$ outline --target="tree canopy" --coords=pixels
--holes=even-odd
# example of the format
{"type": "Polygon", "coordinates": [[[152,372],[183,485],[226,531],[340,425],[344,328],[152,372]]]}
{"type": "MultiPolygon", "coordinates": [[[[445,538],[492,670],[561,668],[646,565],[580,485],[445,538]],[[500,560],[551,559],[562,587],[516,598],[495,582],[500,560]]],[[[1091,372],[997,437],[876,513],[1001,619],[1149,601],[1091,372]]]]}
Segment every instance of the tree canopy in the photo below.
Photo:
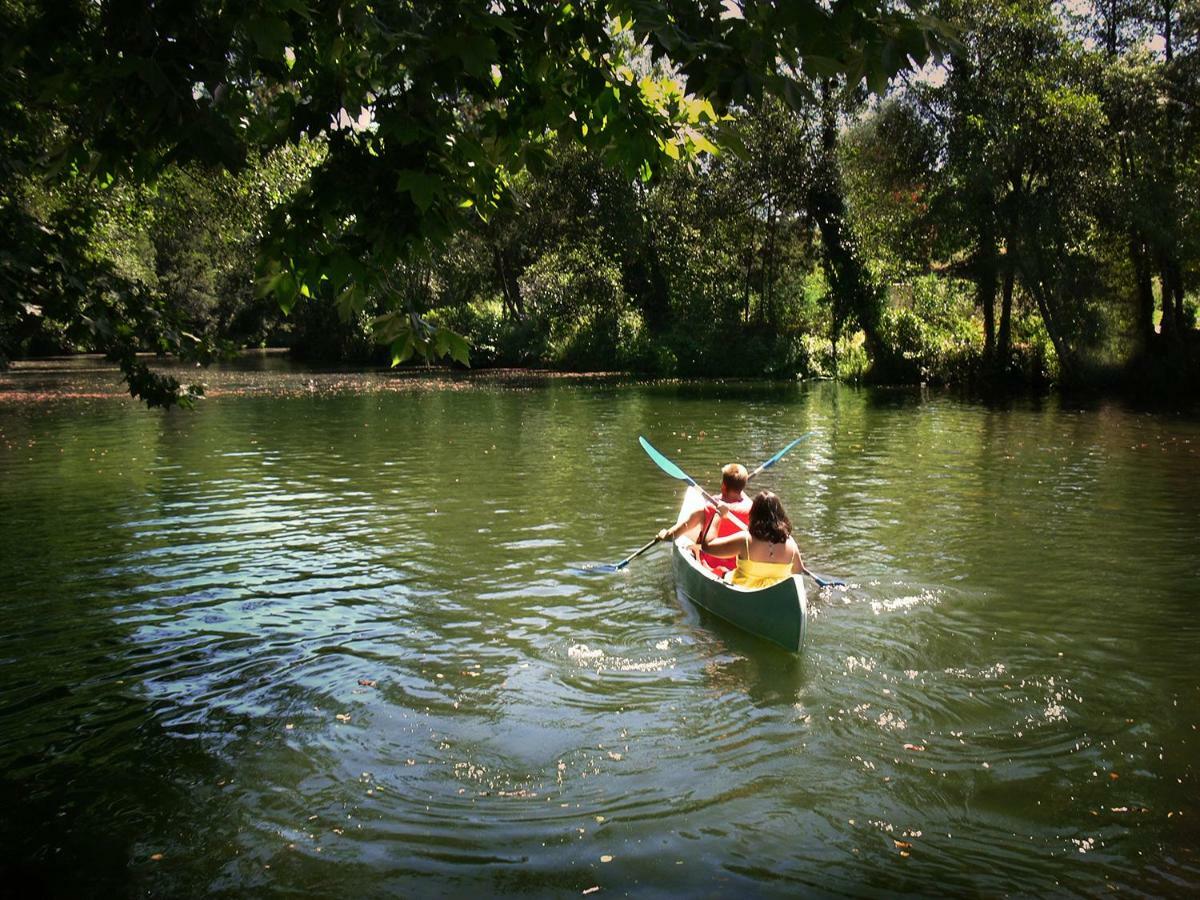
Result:
{"type": "Polygon", "coordinates": [[[1133,384],[1180,392],[1200,385],[1200,197],[1200,6],[1193,0],[1122,0],[1064,5],[1053,0],[932,0],[927,8],[882,2],[506,4],[255,4],[235,11],[215,4],[1,3],[4,67],[0,83],[0,223],[11,238],[0,252],[0,356],[98,348],[121,363],[133,392],[153,403],[186,402],[190,390],[156,371],[138,351],[174,353],[203,362],[228,347],[282,343],[307,360],[392,363],[437,357],[475,364],[626,370],[673,375],[812,375],[908,382],[956,381],[1011,390],[1053,382],[1133,384]]]}
{"type": "Polygon", "coordinates": [[[232,6],[210,0],[163,3],[2,1],[0,11],[2,37],[0,219],[13,240],[0,263],[4,321],[9,329],[50,314],[72,329],[85,328],[123,366],[133,394],[160,405],[185,397],[176,382],[155,375],[134,353],[145,346],[207,359],[216,348],[212,341],[181,328],[177,304],[96,258],[86,240],[97,208],[88,197],[127,184],[154,186],[172,166],[233,175],[300,154],[308,170],[272,203],[258,204],[258,286],[287,309],[313,298],[336,305],[345,319],[374,310],[376,327],[398,361],[415,352],[466,358],[467,345],[457,334],[420,318],[405,290],[404,267],[419,263],[463,228],[495,220],[510,202],[513,179],[543,173],[563,143],[578,146],[630,177],[648,181],[672,161],[712,150],[728,135],[727,110],[769,93],[798,107],[809,99],[814,79],[838,77],[882,88],[897,71],[942,50],[936,24],[904,5],[874,0],[801,1],[782,4],[671,0],[573,3],[509,2],[386,3],[265,0],[232,6]],[[38,208],[39,178],[59,186],[49,208],[38,208]]]}

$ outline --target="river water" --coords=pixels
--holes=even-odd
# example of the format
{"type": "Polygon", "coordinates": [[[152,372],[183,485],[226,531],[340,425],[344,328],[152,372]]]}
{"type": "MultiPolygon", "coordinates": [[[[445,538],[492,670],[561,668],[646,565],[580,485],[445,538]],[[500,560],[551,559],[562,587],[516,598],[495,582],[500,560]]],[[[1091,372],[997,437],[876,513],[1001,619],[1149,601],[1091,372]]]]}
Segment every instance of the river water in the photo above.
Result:
{"type": "Polygon", "coordinates": [[[1200,888],[1200,673],[1200,424],[1194,419],[1038,400],[995,409],[917,390],[873,391],[834,385],[637,383],[591,378],[300,373],[279,364],[209,373],[212,397],[193,411],[151,412],[115,394],[114,375],[91,360],[23,365],[0,377],[0,828],[5,876],[51,893],[184,895],[270,891],[312,895],[615,894],[653,895],[1080,894],[1188,895],[1200,888]],[[848,581],[846,589],[810,593],[808,644],[798,657],[736,631],[676,598],[666,549],[658,546],[616,576],[585,576],[574,565],[618,560],[672,521],[682,493],[637,447],[641,433],[701,481],[735,458],[752,467],[806,430],[818,433],[757,481],[783,496],[810,568],[848,581]]]}

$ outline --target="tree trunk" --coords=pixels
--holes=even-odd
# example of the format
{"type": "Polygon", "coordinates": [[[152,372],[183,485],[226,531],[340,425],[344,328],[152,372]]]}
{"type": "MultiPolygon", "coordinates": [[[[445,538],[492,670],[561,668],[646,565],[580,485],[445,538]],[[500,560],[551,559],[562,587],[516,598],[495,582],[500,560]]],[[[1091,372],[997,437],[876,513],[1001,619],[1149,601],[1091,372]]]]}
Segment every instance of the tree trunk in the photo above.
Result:
{"type": "Polygon", "coordinates": [[[746,268],[743,291],[743,323],[749,324],[751,312],[751,289],[754,254],[752,248],[748,248],[745,252],[746,268]]]}
{"type": "Polygon", "coordinates": [[[1011,259],[1006,259],[1004,275],[1001,311],[996,362],[1002,371],[1007,371],[1010,365],[1011,357],[1011,327],[1012,305],[1015,277],[1015,261],[1011,259]]]}
{"type": "Polygon", "coordinates": [[[639,207],[645,224],[643,233],[644,239],[641,255],[646,261],[646,282],[641,304],[645,323],[651,332],[662,332],[669,322],[670,314],[669,286],[661,262],[656,233],[652,224],[650,214],[646,207],[645,187],[639,181],[638,186],[639,207]]]}
{"type": "Polygon", "coordinates": [[[1018,257],[1018,240],[1026,187],[1020,168],[1010,171],[1009,182],[1010,192],[1006,201],[1004,273],[1000,330],[998,342],[997,364],[1002,371],[1007,372],[1011,362],[1011,323],[1013,295],[1018,257]]]}
{"type": "Polygon", "coordinates": [[[1070,354],[1069,348],[1058,326],[1057,320],[1052,312],[1047,289],[1044,283],[1040,281],[1034,281],[1031,285],[1036,302],[1059,361],[1060,367],[1064,376],[1069,375],[1073,370],[1073,359],[1070,354]]]}
{"type": "Polygon", "coordinates": [[[1171,271],[1171,262],[1162,255],[1159,266],[1161,309],[1160,333],[1165,343],[1173,341],[1176,335],[1177,323],[1175,319],[1174,286],[1171,271]]]}
{"type": "Polygon", "coordinates": [[[844,199],[836,159],[837,121],[832,86],[828,80],[822,84],[822,150],[817,163],[812,186],[807,197],[807,210],[811,219],[817,223],[824,247],[823,266],[831,289],[835,334],[840,331],[839,324],[853,314],[864,333],[866,350],[872,361],[878,361],[884,349],[879,336],[882,314],[881,298],[847,234],[844,199]]]}
{"type": "Polygon", "coordinates": [[[776,270],[777,240],[778,212],[773,198],[769,201],[768,212],[768,234],[767,255],[764,265],[764,288],[759,317],[760,321],[771,325],[774,321],[773,309],[774,295],[774,285],[776,270]]]}
{"type": "Polygon", "coordinates": [[[1033,296],[1054,348],[1064,378],[1069,377],[1074,371],[1075,361],[1068,343],[1060,328],[1052,303],[1051,289],[1042,274],[1048,269],[1038,254],[1028,252],[1029,248],[1022,248],[1014,254],[1013,266],[1019,266],[1023,285],[1033,296]]]}
{"type": "MultiPolygon", "coordinates": [[[[1180,245],[1179,234],[1179,220],[1173,199],[1161,213],[1167,224],[1158,256],[1161,285],[1161,333],[1166,342],[1175,340],[1182,325],[1182,286],[1179,272],[1178,249],[1180,245]]],[[[1166,165],[1162,175],[1173,189],[1167,196],[1176,198],[1179,181],[1177,146],[1178,130],[1176,126],[1175,107],[1177,102],[1171,77],[1174,48],[1173,35],[1174,15],[1177,5],[1175,0],[1160,0],[1159,4],[1162,14],[1162,33],[1167,77],[1165,81],[1166,92],[1163,124],[1164,136],[1162,142],[1166,165]]]]}
{"type": "Polygon", "coordinates": [[[1142,355],[1149,353],[1155,339],[1154,318],[1154,302],[1151,267],[1147,249],[1145,243],[1133,228],[1131,228],[1129,242],[1130,257],[1134,268],[1137,311],[1136,315],[1139,350],[1142,355]]]}
{"type": "Polygon", "coordinates": [[[984,317],[985,346],[984,350],[985,360],[991,361],[995,352],[995,302],[997,269],[996,250],[994,232],[991,226],[992,217],[986,214],[980,227],[976,261],[977,295],[977,303],[982,309],[984,317]]]}
{"type": "Polygon", "coordinates": [[[512,319],[520,319],[523,315],[523,304],[520,292],[520,286],[516,279],[511,276],[509,268],[505,263],[501,248],[497,245],[493,245],[493,257],[497,275],[501,283],[504,310],[512,319]]]}
{"type": "Polygon", "coordinates": [[[1177,330],[1182,334],[1185,327],[1184,300],[1184,287],[1181,266],[1177,259],[1172,261],[1172,287],[1174,298],[1174,317],[1177,330]]]}

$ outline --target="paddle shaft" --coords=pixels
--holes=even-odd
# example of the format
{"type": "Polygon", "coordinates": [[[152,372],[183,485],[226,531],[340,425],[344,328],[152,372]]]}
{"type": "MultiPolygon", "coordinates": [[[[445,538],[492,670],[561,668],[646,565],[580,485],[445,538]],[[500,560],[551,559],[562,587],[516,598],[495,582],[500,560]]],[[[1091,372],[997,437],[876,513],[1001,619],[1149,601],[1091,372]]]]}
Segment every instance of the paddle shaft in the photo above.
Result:
{"type": "Polygon", "coordinates": [[[750,472],[747,477],[748,481],[766,469],[769,468],[779,461],[796,446],[814,435],[817,431],[809,431],[793,441],[769,459],[750,472]]]}
{"type": "Polygon", "coordinates": [[[834,582],[827,580],[809,570],[802,562],[801,565],[801,571],[811,577],[818,586],[822,588],[826,587],[836,582],[834,582]]]}
{"type": "Polygon", "coordinates": [[[616,564],[615,568],[619,570],[659,542],[657,535],[640,548],[616,564]]]}

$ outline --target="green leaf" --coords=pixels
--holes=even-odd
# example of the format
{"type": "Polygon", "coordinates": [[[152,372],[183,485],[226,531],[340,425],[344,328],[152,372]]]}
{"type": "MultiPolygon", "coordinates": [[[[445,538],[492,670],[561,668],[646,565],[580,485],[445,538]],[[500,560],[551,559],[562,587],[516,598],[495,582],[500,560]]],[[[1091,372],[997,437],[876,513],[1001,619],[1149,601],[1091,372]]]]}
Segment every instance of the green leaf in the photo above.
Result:
{"type": "Polygon", "coordinates": [[[719,154],[719,148],[702,134],[696,133],[691,136],[692,145],[697,152],[708,153],[715,156],[719,154]]]}
{"type": "Polygon", "coordinates": [[[376,341],[383,344],[392,344],[407,334],[411,336],[411,324],[406,314],[398,312],[390,312],[376,318],[372,324],[376,341]]]}
{"type": "Polygon", "coordinates": [[[360,312],[363,308],[366,295],[361,284],[352,281],[338,296],[336,300],[337,311],[342,321],[348,321],[354,313],[360,312]]]}
{"type": "Polygon", "coordinates": [[[442,193],[441,179],[436,176],[410,170],[402,170],[396,178],[396,186],[398,190],[408,192],[422,213],[427,212],[432,204],[435,196],[442,193]]]}
{"type": "Polygon", "coordinates": [[[804,55],[802,59],[802,65],[805,72],[811,75],[819,77],[833,77],[843,71],[843,66],[838,60],[828,57],[816,55],[804,55]]]}
{"type": "Polygon", "coordinates": [[[448,329],[440,329],[440,333],[445,335],[449,355],[454,360],[465,366],[470,367],[470,346],[466,338],[448,329]]]}
{"type": "Polygon", "coordinates": [[[259,15],[251,18],[246,24],[246,31],[255,44],[260,56],[270,59],[277,59],[284,54],[284,49],[290,42],[292,38],[291,28],[284,19],[266,15],[259,15]]]}
{"type": "Polygon", "coordinates": [[[469,74],[480,78],[490,75],[490,65],[497,55],[497,47],[491,38],[484,35],[469,33],[455,36],[453,43],[456,48],[458,57],[462,60],[464,67],[469,74]]]}
{"type": "Polygon", "coordinates": [[[296,281],[291,273],[283,272],[274,288],[274,292],[280,307],[285,315],[290,314],[299,296],[296,281]]]}
{"type": "Polygon", "coordinates": [[[410,331],[401,338],[393,342],[391,346],[392,357],[391,364],[394,367],[406,361],[414,355],[415,347],[412,333],[410,331]]]}

